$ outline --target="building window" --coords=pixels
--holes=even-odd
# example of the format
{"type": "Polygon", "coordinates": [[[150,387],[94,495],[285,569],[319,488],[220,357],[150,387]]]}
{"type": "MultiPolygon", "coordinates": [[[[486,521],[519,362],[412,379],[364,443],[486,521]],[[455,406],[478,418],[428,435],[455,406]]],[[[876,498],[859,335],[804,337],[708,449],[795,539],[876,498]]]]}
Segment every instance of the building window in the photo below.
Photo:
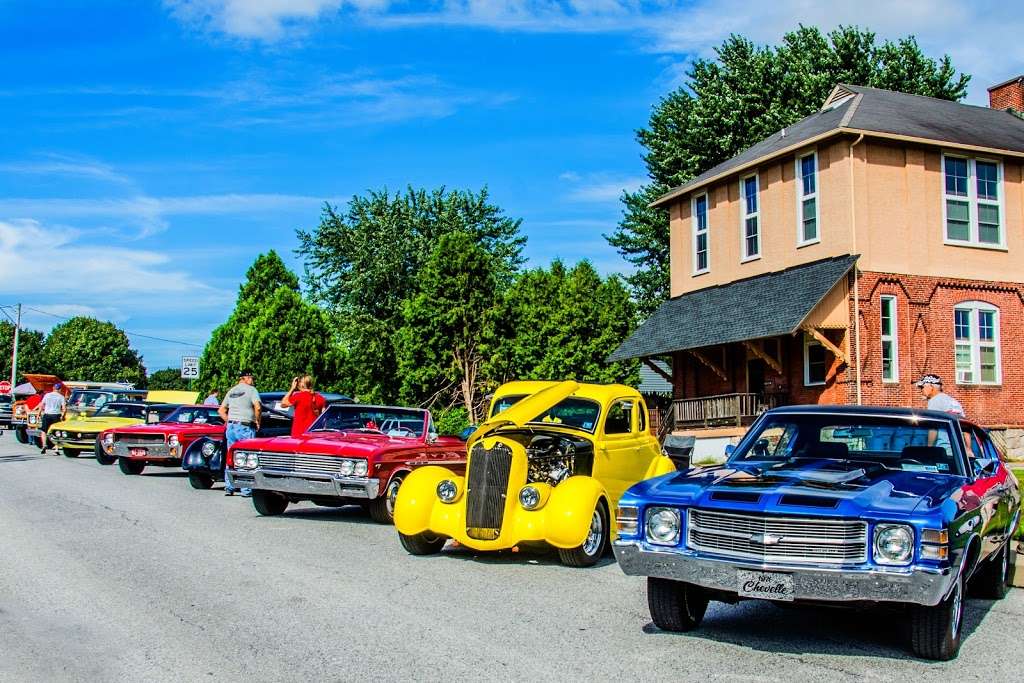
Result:
{"type": "Polygon", "coordinates": [[[1001,187],[1002,179],[1002,165],[996,161],[943,155],[945,235],[947,243],[994,247],[1005,247],[1005,242],[1002,221],[1003,212],[1001,187]]]}
{"type": "Polygon", "coordinates": [[[740,179],[741,217],[742,260],[752,260],[760,257],[760,217],[758,192],[759,188],[759,177],[755,174],[740,179]]]}
{"type": "Polygon", "coordinates": [[[880,300],[881,304],[881,342],[882,364],[882,378],[884,382],[898,382],[899,375],[898,352],[898,342],[896,296],[882,296],[880,300]]]}
{"type": "Polygon", "coordinates": [[[954,309],[954,323],[956,382],[963,384],[1001,384],[1001,368],[999,334],[999,312],[997,308],[989,304],[981,302],[966,302],[957,305],[954,309]]]}
{"type": "Polygon", "coordinates": [[[809,335],[804,335],[804,386],[817,386],[825,384],[828,370],[828,352],[822,344],[809,335]]]}
{"type": "Polygon", "coordinates": [[[693,198],[693,205],[694,262],[694,274],[701,274],[709,271],[708,217],[708,196],[706,193],[693,198]]]}
{"type": "Polygon", "coordinates": [[[819,233],[819,214],[817,184],[817,156],[815,151],[809,154],[797,158],[796,166],[798,203],[798,244],[802,245],[818,242],[820,238],[819,233]]]}

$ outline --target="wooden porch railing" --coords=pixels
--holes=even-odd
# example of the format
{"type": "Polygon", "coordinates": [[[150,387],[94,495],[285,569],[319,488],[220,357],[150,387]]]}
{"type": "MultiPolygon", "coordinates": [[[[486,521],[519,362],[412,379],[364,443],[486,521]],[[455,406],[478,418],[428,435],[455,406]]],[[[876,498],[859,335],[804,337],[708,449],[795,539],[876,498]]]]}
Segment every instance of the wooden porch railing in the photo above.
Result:
{"type": "Polygon", "coordinates": [[[748,423],[765,411],[776,406],[776,397],[750,393],[735,393],[688,399],[673,400],[672,417],[677,428],[704,426],[741,426],[748,423]]]}

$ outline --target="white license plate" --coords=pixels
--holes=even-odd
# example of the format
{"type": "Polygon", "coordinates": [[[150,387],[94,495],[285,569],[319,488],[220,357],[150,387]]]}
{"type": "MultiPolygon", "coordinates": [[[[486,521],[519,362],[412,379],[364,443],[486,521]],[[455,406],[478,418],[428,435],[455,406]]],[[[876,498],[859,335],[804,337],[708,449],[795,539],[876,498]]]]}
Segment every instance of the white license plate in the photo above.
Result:
{"type": "Polygon", "coordinates": [[[737,583],[739,597],[745,597],[774,600],[789,601],[794,601],[794,586],[793,577],[788,574],[742,570],[738,570],[737,583]]]}

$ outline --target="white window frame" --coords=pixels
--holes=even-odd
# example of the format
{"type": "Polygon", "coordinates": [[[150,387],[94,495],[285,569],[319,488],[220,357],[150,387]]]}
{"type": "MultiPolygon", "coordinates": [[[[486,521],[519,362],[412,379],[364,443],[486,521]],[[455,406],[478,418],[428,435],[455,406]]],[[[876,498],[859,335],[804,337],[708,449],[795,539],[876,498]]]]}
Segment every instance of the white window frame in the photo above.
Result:
{"type": "Polygon", "coordinates": [[[879,320],[880,324],[880,349],[882,360],[881,366],[883,383],[899,383],[899,354],[898,331],[897,297],[893,295],[881,295],[880,302],[879,320]],[[889,342],[892,350],[891,368],[893,373],[887,377],[885,373],[885,342],[889,342]],[[886,304],[890,304],[890,322],[891,330],[889,334],[884,334],[884,325],[886,304]]]}
{"type": "Polygon", "coordinates": [[[1004,177],[1003,163],[998,159],[983,157],[973,157],[960,154],[943,152],[941,156],[942,232],[944,245],[1001,250],[1007,250],[1004,177]],[[965,240],[951,239],[948,235],[948,213],[947,204],[948,200],[967,202],[969,217],[969,238],[965,240]],[[967,196],[947,194],[945,175],[947,158],[961,159],[967,161],[967,196]],[[996,243],[981,242],[978,215],[978,204],[997,206],[999,213],[999,233],[1000,241],[996,243]],[[996,166],[998,199],[994,200],[978,198],[976,162],[992,163],[996,166]]]}
{"type": "Polygon", "coordinates": [[[710,207],[710,196],[708,192],[703,192],[692,197],[691,202],[692,226],[692,241],[693,275],[696,276],[710,272],[710,207]],[[706,267],[702,269],[698,268],[698,236],[703,233],[706,237],[705,241],[706,267]],[[697,212],[697,202],[702,196],[705,201],[706,220],[703,232],[699,231],[699,218],[697,212]]]}
{"type": "Polygon", "coordinates": [[[757,172],[743,176],[739,179],[740,219],[740,245],[741,263],[760,259],[762,254],[761,204],[759,176],[757,172]],[[748,219],[755,219],[757,227],[756,233],[757,245],[757,253],[747,254],[747,244],[746,223],[748,219]],[[746,181],[752,178],[754,180],[755,190],[756,211],[750,213],[747,204],[745,188],[746,181]]]}
{"type": "Polygon", "coordinates": [[[954,372],[957,384],[966,385],[1002,386],[1000,315],[1000,309],[995,305],[981,301],[967,301],[954,304],[953,326],[953,358],[954,372]],[[982,346],[995,348],[995,381],[982,381],[981,376],[981,350],[982,346]],[[972,380],[961,380],[960,372],[956,364],[956,351],[959,344],[970,346],[972,380]],[[969,324],[969,338],[966,342],[956,339],[956,310],[968,310],[970,315],[969,324]],[[982,341],[980,337],[980,327],[979,323],[981,311],[993,313],[993,339],[989,341],[982,341]]]}
{"type": "Polygon", "coordinates": [[[796,216],[797,240],[797,248],[819,243],[821,239],[822,228],[820,216],[820,174],[817,149],[796,155],[795,161],[796,216]],[[815,214],[816,236],[809,240],[804,239],[803,210],[804,200],[815,199],[815,214]],[[802,160],[811,156],[814,160],[814,192],[806,195],[803,192],[802,160]]]}
{"type": "Polygon", "coordinates": [[[811,346],[821,347],[828,355],[828,350],[817,340],[812,337],[808,334],[804,332],[803,357],[803,378],[805,387],[824,386],[827,382],[828,367],[826,363],[826,378],[819,382],[810,382],[810,372],[809,351],[811,346]]]}

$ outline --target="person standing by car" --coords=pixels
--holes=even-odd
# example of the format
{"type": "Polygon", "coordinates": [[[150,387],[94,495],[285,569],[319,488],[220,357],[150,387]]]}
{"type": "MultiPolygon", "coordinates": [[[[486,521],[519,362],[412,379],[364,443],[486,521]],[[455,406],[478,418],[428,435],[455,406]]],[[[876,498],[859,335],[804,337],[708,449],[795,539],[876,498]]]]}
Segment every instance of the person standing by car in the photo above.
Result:
{"type": "Polygon", "coordinates": [[[44,395],[39,404],[38,411],[41,416],[40,424],[41,436],[40,441],[41,453],[46,453],[49,445],[48,429],[53,424],[63,420],[66,410],[66,400],[62,390],[62,383],[56,383],[50,391],[44,395]]]}
{"type": "Polygon", "coordinates": [[[322,395],[314,391],[312,376],[307,374],[293,379],[290,389],[280,402],[282,408],[294,407],[291,429],[291,437],[297,437],[304,433],[320,414],[326,406],[326,401],[322,395]]]}
{"type": "Polygon", "coordinates": [[[215,389],[210,392],[210,394],[203,400],[203,405],[217,406],[220,405],[219,392],[215,389]]]}
{"type": "Polygon", "coordinates": [[[949,413],[963,417],[966,415],[961,403],[943,391],[943,384],[941,378],[934,374],[926,374],[916,383],[927,403],[927,408],[931,410],[949,413]]]}
{"type": "MultiPolygon", "coordinates": [[[[217,412],[226,423],[225,437],[228,450],[238,441],[255,437],[260,424],[262,406],[259,394],[253,385],[254,379],[251,370],[244,370],[240,375],[239,383],[229,389],[217,412]]],[[[235,490],[229,474],[225,470],[225,495],[233,495],[235,490]]],[[[242,497],[251,497],[251,489],[241,489],[242,497]]]]}

